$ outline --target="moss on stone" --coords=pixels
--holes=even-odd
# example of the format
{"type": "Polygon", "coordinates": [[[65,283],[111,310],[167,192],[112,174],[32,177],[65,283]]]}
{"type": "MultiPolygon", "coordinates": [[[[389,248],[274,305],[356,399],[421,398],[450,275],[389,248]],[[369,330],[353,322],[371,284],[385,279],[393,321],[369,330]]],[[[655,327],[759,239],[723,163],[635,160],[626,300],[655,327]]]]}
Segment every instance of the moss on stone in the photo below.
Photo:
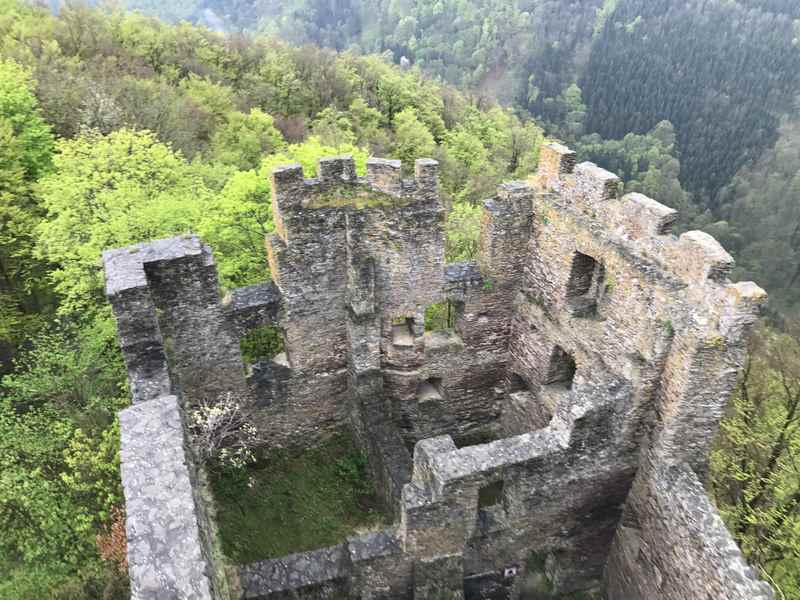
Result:
{"type": "Polygon", "coordinates": [[[356,185],[342,184],[319,191],[309,195],[304,201],[304,207],[313,209],[351,206],[359,210],[370,208],[400,206],[407,204],[409,199],[390,195],[363,185],[356,185]]]}

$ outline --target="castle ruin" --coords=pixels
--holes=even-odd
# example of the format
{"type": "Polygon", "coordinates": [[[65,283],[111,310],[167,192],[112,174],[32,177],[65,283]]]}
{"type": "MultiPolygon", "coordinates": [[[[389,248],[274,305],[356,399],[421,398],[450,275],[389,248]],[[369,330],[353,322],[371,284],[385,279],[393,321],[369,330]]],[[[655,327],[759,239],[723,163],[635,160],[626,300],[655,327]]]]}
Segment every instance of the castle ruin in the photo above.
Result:
{"type": "Polygon", "coordinates": [[[703,488],[709,449],[744,359],[746,342],[766,294],[754,284],[728,281],[733,259],[710,235],[697,231],[672,235],[676,212],[638,193],[619,197],[619,178],[591,163],[576,164],[574,152],[556,143],[542,147],[539,170],[530,183],[506,183],[483,206],[478,260],[446,265],[444,253],[444,208],[439,198],[437,162],[416,160],[414,179],[402,179],[400,161],[370,159],[366,178],[357,178],[352,158],[322,159],[317,179],[304,179],[300,165],[277,169],[272,176],[272,209],[277,231],[265,241],[273,281],[237,290],[221,301],[212,251],[191,235],[104,252],[107,285],[130,378],[133,404],[120,413],[122,475],[126,498],[129,565],[134,599],[273,600],[289,598],[434,599],[517,598],[536,563],[557,598],[579,598],[589,590],[611,600],[769,599],[774,594],[746,563],[703,488]],[[194,455],[183,408],[228,391],[249,399],[258,428],[274,446],[303,448],[348,427],[367,457],[378,492],[395,522],[385,530],[352,537],[335,546],[234,567],[226,566],[218,550],[211,501],[198,484],[204,474],[194,455]],[[245,372],[238,340],[249,331],[269,324],[280,329],[286,353],[245,372]],[[443,331],[424,331],[425,308],[447,301],[453,326],[443,331]]]}

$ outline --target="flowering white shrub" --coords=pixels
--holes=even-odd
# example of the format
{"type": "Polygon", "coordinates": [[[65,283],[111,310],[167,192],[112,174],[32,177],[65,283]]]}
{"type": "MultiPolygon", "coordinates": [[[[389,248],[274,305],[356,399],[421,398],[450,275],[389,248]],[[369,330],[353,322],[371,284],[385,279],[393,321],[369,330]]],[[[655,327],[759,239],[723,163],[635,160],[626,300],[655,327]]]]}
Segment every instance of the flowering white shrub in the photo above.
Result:
{"type": "Polygon", "coordinates": [[[190,427],[192,431],[195,446],[201,460],[223,469],[241,469],[255,460],[253,450],[260,442],[257,429],[248,419],[248,415],[238,400],[230,392],[213,401],[202,401],[190,412],[190,427]]]}

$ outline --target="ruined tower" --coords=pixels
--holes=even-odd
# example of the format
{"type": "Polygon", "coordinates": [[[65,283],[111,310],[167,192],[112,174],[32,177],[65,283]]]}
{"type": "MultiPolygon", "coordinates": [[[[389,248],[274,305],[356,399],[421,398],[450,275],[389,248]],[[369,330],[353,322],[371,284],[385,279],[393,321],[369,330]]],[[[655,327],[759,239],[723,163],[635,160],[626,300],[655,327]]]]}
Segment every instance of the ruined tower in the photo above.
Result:
{"type": "Polygon", "coordinates": [[[445,264],[444,219],[435,160],[417,160],[414,179],[403,180],[399,161],[370,159],[365,178],[357,178],[352,158],[321,160],[318,179],[306,180],[299,165],[276,170],[272,177],[272,209],[277,231],[265,241],[273,281],[234,291],[221,302],[211,252],[195,237],[176,238],[104,253],[108,287],[132,384],[133,406],[121,413],[123,479],[127,504],[130,571],[134,598],[518,598],[523,579],[538,568],[557,598],[594,590],[611,599],[772,598],[772,591],[747,566],[703,489],[708,451],[744,358],[746,340],[766,294],[754,284],[729,282],[732,259],[712,237],[698,231],[672,235],[676,212],[642,195],[619,196],[619,178],[591,163],[575,164],[574,152],[555,143],[542,148],[539,170],[530,182],[506,183],[484,204],[477,261],[445,264]],[[275,447],[312,446],[342,427],[349,427],[367,456],[379,494],[396,523],[383,531],[349,538],[337,546],[226,569],[214,542],[213,511],[197,487],[203,471],[194,458],[182,408],[223,393],[235,393],[252,404],[257,425],[275,447]],[[282,332],[286,353],[245,373],[237,342],[248,330],[272,324],[282,332]],[[425,308],[442,302],[448,305],[450,328],[425,332],[425,308]]]}

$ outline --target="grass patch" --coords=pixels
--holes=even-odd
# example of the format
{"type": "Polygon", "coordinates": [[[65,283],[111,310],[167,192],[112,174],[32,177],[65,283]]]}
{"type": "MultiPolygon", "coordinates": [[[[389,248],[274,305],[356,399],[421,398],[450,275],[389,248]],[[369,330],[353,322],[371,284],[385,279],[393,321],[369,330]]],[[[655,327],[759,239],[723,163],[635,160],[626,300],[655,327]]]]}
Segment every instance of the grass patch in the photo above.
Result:
{"type": "Polygon", "coordinates": [[[305,207],[313,209],[348,206],[352,206],[359,210],[367,208],[399,206],[409,203],[409,198],[399,198],[362,185],[343,184],[321,191],[310,194],[305,203],[305,207]]]}
{"type": "Polygon", "coordinates": [[[369,476],[365,457],[358,451],[350,435],[342,432],[322,446],[295,456],[284,453],[274,453],[249,470],[253,486],[248,486],[247,477],[241,474],[215,475],[212,484],[218,506],[217,517],[223,550],[231,561],[241,564],[337,544],[356,531],[379,527],[385,522],[369,476]]]}

